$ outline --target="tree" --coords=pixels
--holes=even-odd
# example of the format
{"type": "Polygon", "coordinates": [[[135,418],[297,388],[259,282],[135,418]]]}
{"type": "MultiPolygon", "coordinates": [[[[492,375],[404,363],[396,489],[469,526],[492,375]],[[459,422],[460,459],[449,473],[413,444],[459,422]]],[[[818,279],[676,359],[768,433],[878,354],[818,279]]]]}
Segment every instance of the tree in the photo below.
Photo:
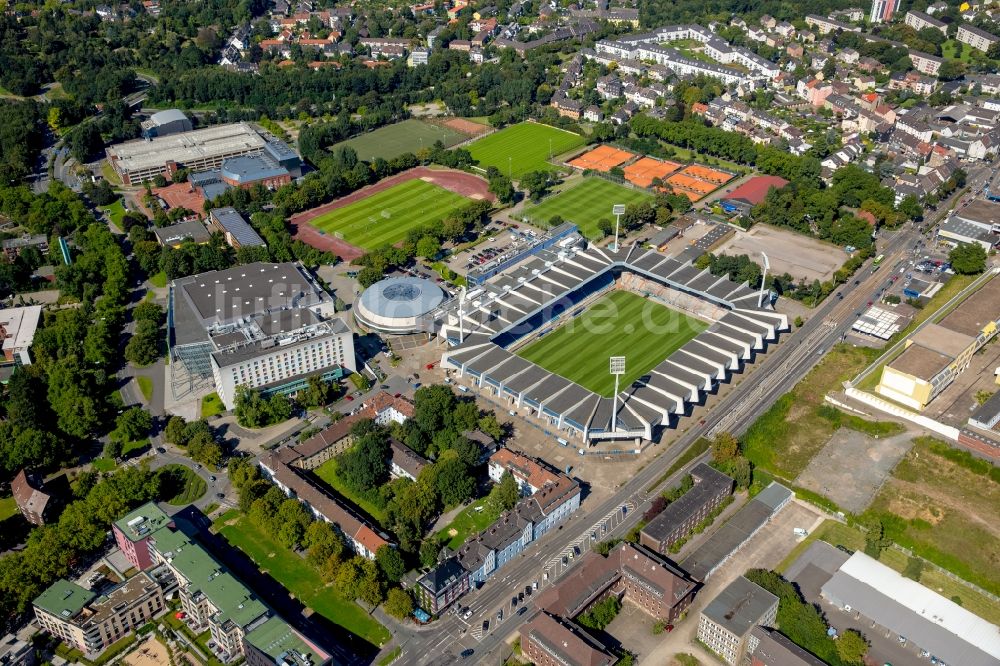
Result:
{"type": "Polygon", "coordinates": [[[740,446],[736,437],[729,432],[720,432],[714,439],[712,443],[712,452],[713,460],[719,463],[725,463],[735,458],[740,452],[740,446]]]}
{"type": "Polygon", "coordinates": [[[109,439],[105,445],[103,451],[104,456],[112,460],[117,460],[122,454],[123,446],[120,440],[114,439],[109,439]]]}
{"type": "Polygon", "coordinates": [[[456,506],[470,498],[475,487],[475,478],[469,472],[468,466],[463,463],[453,451],[447,451],[441,457],[435,466],[436,472],[436,487],[442,502],[446,507],[456,506]]]}
{"type": "Polygon", "coordinates": [[[916,221],[920,221],[923,217],[923,208],[920,204],[919,200],[916,196],[911,194],[906,196],[900,203],[897,208],[908,219],[916,221]]]}
{"type": "Polygon", "coordinates": [[[425,235],[417,242],[416,251],[417,255],[431,261],[437,257],[441,250],[439,241],[433,235],[425,235]]]}
{"type": "Polygon", "coordinates": [[[530,198],[534,201],[539,201],[548,191],[552,184],[552,175],[547,171],[534,171],[523,174],[520,181],[520,186],[528,191],[530,198]]]}
{"type": "Polygon", "coordinates": [[[515,506],[521,495],[517,482],[509,471],[505,471],[502,476],[500,482],[492,488],[487,499],[487,505],[491,513],[498,516],[502,513],[511,509],[515,506]]]}
{"type": "Polygon", "coordinates": [[[829,81],[835,76],[836,72],[836,60],[832,57],[827,57],[826,61],[823,66],[822,71],[823,77],[825,81],[829,81]]]}
{"type": "Polygon", "coordinates": [[[142,407],[135,406],[126,410],[116,418],[116,429],[112,432],[111,437],[121,442],[128,442],[137,441],[148,435],[152,427],[152,416],[142,407]]]}
{"type": "Polygon", "coordinates": [[[442,547],[438,544],[435,539],[431,538],[420,543],[419,554],[421,565],[425,567],[430,567],[437,563],[438,556],[442,547]]]}
{"type": "Polygon", "coordinates": [[[852,629],[848,629],[842,633],[836,642],[837,653],[843,661],[852,664],[861,664],[868,652],[869,645],[866,639],[857,631],[852,629]]]}
{"type": "Polygon", "coordinates": [[[976,391],[974,398],[977,404],[981,406],[986,402],[993,396],[994,392],[984,390],[976,391]]]}
{"type": "Polygon", "coordinates": [[[167,443],[179,446],[186,446],[188,441],[186,431],[187,423],[183,417],[175,415],[170,417],[164,430],[164,438],[167,443]]]}
{"type": "Polygon", "coordinates": [[[597,222],[597,229],[601,232],[602,236],[606,237],[612,235],[614,232],[614,226],[612,222],[607,218],[600,218],[597,222]]]}
{"type": "Polygon", "coordinates": [[[977,243],[971,243],[957,245],[949,254],[949,260],[954,271],[959,274],[966,275],[970,275],[982,273],[986,267],[987,254],[984,248],[977,243]]]}
{"type": "Polygon", "coordinates": [[[413,601],[409,594],[400,588],[394,586],[388,592],[384,606],[385,611],[392,616],[402,620],[409,616],[413,611],[413,601]]]}
{"type": "Polygon", "coordinates": [[[960,78],[965,72],[965,63],[954,59],[946,59],[941,65],[937,74],[938,78],[943,81],[950,81],[960,78]]]}
{"type": "Polygon", "coordinates": [[[871,557],[877,559],[882,551],[890,544],[889,540],[885,538],[884,527],[881,519],[876,516],[870,516],[862,523],[866,530],[865,540],[866,539],[864,552],[871,557]]]}
{"type": "Polygon", "coordinates": [[[401,555],[397,549],[387,545],[383,545],[376,551],[376,562],[379,568],[386,579],[393,583],[398,583],[406,572],[406,566],[401,555]]]}
{"type": "Polygon", "coordinates": [[[908,557],[906,565],[903,572],[903,576],[919,582],[923,568],[923,560],[916,557],[908,557]]]}

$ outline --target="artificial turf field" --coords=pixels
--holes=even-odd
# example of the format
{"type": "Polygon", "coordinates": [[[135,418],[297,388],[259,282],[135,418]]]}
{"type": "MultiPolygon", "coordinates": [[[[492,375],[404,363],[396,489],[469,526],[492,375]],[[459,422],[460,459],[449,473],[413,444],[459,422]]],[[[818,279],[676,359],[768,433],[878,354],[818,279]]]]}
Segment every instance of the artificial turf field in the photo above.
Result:
{"type": "Polygon", "coordinates": [[[450,128],[435,125],[415,119],[408,119],[403,121],[382,127],[367,133],[335,144],[328,149],[332,151],[348,146],[354,149],[360,159],[370,161],[379,158],[389,160],[408,152],[415,153],[422,148],[431,148],[436,141],[441,140],[446,148],[453,146],[469,138],[466,134],[450,128]]]}
{"type": "Polygon", "coordinates": [[[311,225],[329,235],[341,234],[344,240],[358,247],[371,249],[394,244],[404,239],[409,230],[441,221],[451,212],[469,202],[465,197],[423,180],[413,179],[374,194],[362,200],[331,211],[310,221],[311,225]]]}
{"type": "Polygon", "coordinates": [[[549,163],[551,140],[551,155],[556,156],[583,145],[585,140],[579,135],[543,124],[524,122],[506,128],[480,139],[469,145],[468,149],[481,168],[485,169],[490,166],[496,166],[504,175],[509,173],[515,180],[524,174],[533,171],[554,169],[549,163]]]}
{"type": "Polygon", "coordinates": [[[626,356],[626,372],[621,378],[619,389],[623,389],[657,365],[709,325],[628,291],[613,291],[596,302],[582,314],[566,322],[559,328],[520,350],[518,355],[553,373],[557,374],[605,397],[610,397],[614,392],[614,377],[609,374],[609,356],[626,356]]]}
{"type": "Polygon", "coordinates": [[[585,178],[581,183],[549,198],[538,205],[525,210],[524,216],[531,222],[536,222],[545,226],[553,216],[558,215],[565,221],[576,223],[583,234],[592,239],[598,239],[602,237],[597,225],[598,219],[605,218],[615,221],[611,211],[614,204],[634,204],[653,198],[648,193],[624,187],[600,178],[585,178]]]}

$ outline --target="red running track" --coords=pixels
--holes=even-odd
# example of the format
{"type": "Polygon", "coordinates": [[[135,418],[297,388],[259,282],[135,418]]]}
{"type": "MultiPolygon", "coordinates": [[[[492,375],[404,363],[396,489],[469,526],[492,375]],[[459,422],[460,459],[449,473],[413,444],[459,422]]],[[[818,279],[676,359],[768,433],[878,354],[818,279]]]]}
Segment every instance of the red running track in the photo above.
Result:
{"type": "Polygon", "coordinates": [[[430,169],[426,167],[416,167],[365,187],[344,197],[318,207],[295,214],[289,220],[291,234],[294,238],[323,251],[330,251],[345,261],[350,261],[365,254],[366,250],[330,235],[322,233],[308,222],[329,212],[356,202],[404,182],[419,178],[471,199],[488,199],[495,202],[495,196],[488,191],[488,184],[485,179],[462,171],[447,169],[430,169]]]}

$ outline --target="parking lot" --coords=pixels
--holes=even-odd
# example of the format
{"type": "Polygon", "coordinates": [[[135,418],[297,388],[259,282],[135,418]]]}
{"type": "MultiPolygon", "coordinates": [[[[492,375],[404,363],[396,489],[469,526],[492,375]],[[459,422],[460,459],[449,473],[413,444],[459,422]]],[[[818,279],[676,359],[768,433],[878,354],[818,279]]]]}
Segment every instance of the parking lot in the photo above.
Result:
{"type": "Polygon", "coordinates": [[[474,269],[482,269],[492,262],[501,261],[505,257],[510,256],[534,242],[543,232],[522,223],[511,223],[493,222],[483,232],[492,234],[487,240],[465,251],[453,255],[446,261],[448,268],[464,276],[474,269]]]}

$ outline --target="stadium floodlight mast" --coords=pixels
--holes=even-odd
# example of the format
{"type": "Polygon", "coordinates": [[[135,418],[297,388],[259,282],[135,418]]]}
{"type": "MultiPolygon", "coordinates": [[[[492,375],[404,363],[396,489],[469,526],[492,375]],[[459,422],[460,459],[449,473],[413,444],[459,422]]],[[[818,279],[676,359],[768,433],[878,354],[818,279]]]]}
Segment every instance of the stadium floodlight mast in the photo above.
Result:
{"type": "Polygon", "coordinates": [[[766,278],[766,274],[770,267],[769,262],[767,255],[762,251],[761,254],[763,261],[763,267],[762,282],[759,294],[758,303],[758,307],[762,306],[766,278]]]}
{"type": "Polygon", "coordinates": [[[625,211],[625,204],[614,204],[612,210],[612,214],[616,216],[615,236],[613,250],[617,252],[618,251],[619,235],[620,217],[625,211]]]}
{"type": "Polygon", "coordinates": [[[459,303],[458,316],[459,322],[460,344],[464,343],[464,305],[466,294],[466,288],[462,286],[459,291],[459,303]]]}
{"type": "Polygon", "coordinates": [[[620,376],[624,374],[625,370],[625,356],[613,356],[609,358],[609,371],[615,378],[615,388],[613,400],[612,425],[611,427],[612,433],[617,432],[617,401],[619,390],[619,382],[620,376]]]}

